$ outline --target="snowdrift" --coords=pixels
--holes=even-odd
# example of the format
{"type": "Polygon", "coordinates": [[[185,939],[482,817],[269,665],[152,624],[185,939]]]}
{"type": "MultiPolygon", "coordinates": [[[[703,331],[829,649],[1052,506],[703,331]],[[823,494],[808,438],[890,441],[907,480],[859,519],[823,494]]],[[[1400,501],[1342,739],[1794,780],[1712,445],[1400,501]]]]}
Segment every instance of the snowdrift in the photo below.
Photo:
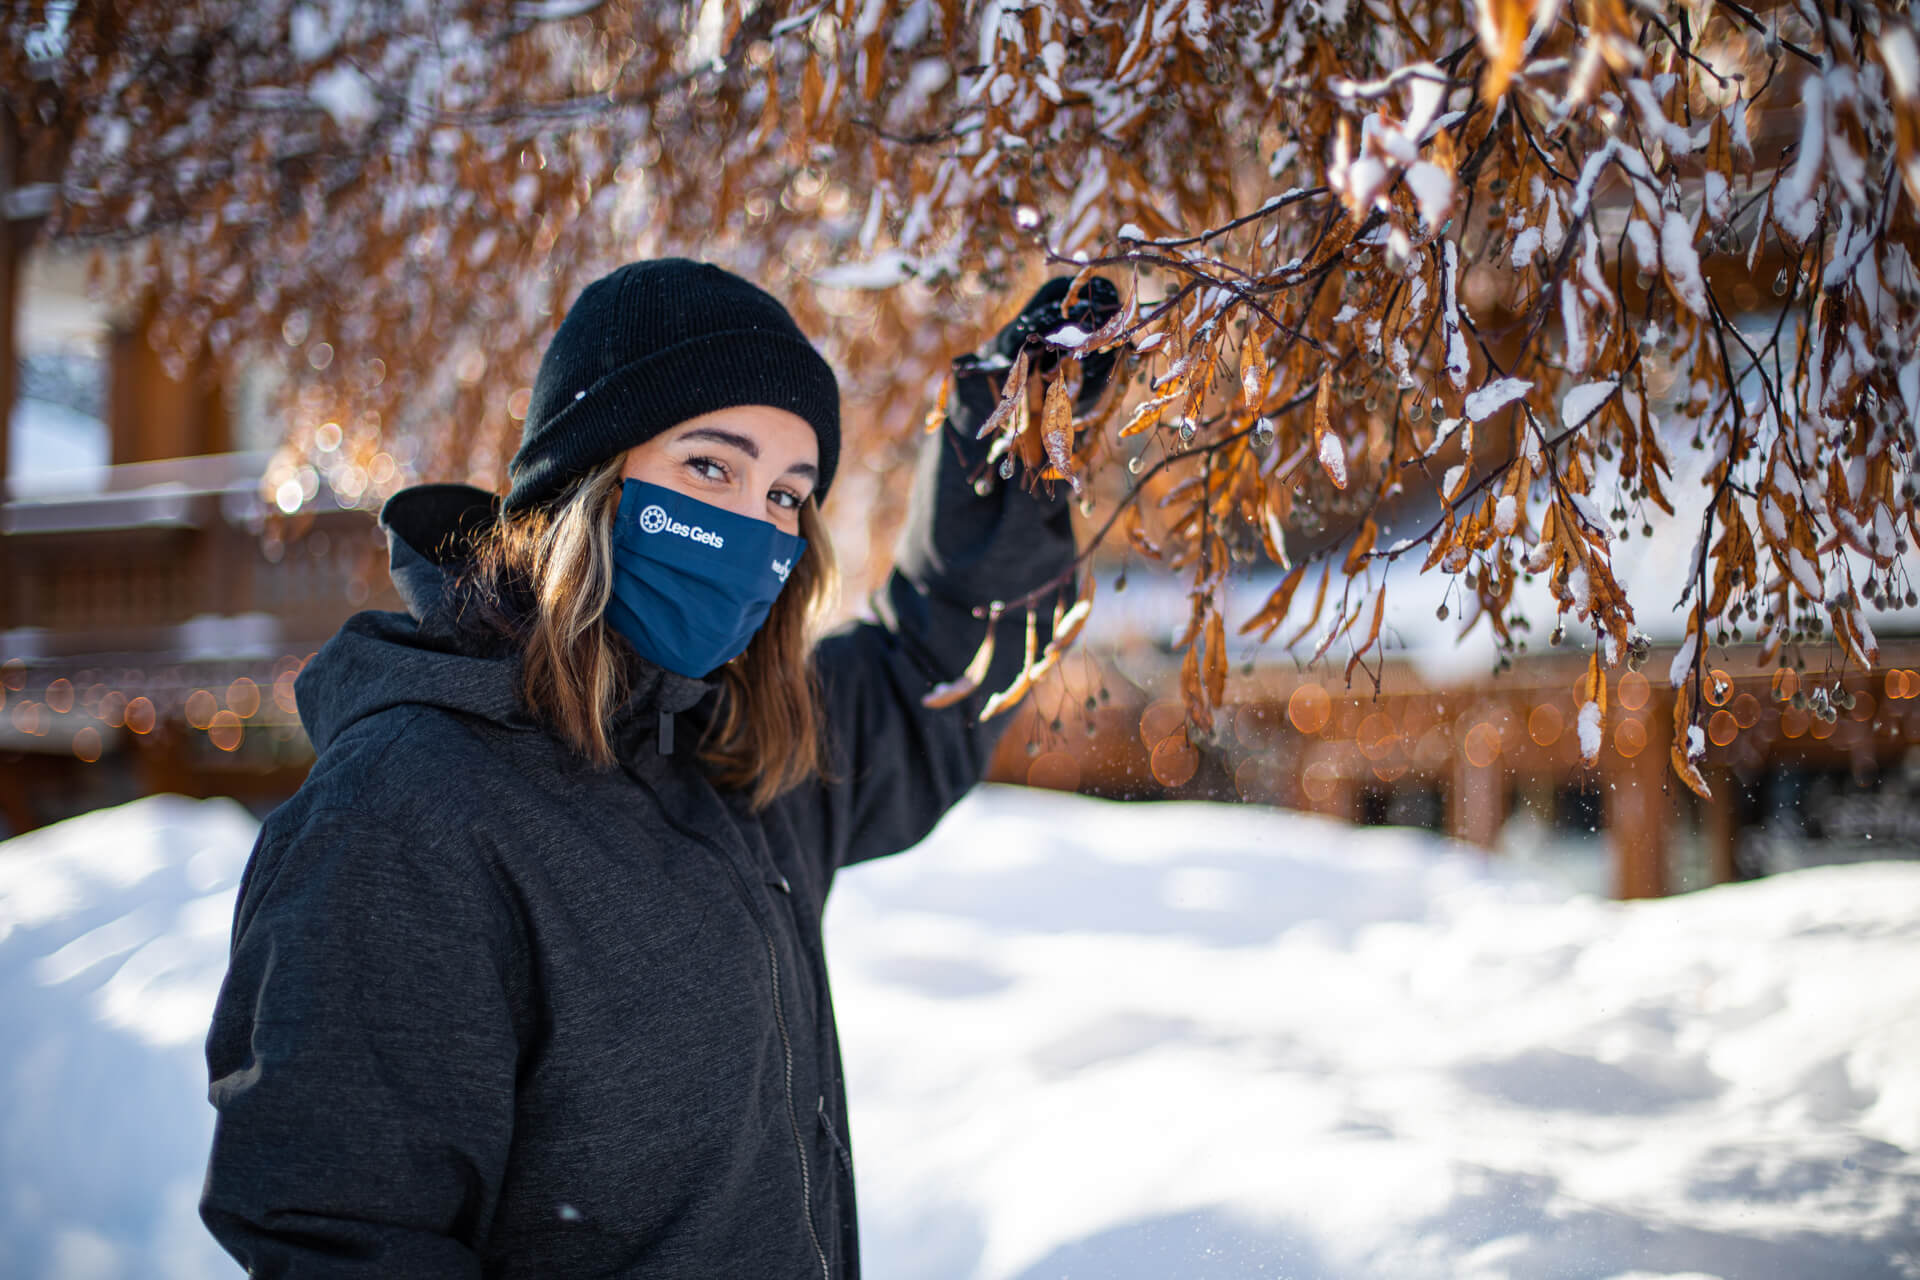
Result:
{"type": "MultiPolygon", "coordinates": [[[[1295,815],[1194,804],[1127,805],[988,788],[961,806],[919,851],[849,870],[837,886],[827,925],[848,1068],[867,1273],[879,1277],[1039,1277],[1535,1280],[1539,1277],[1912,1277],[1920,1261],[1920,862],[1823,868],[1653,903],[1617,904],[1564,893],[1420,833],[1354,830],[1295,815]]],[[[193,1213],[211,1124],[199,1044],[224,962],[232,896],[255,826],[235,804],[157,797],[0,842],[0,1276],[92,1278],[233,1275],[193,1213]]]]}

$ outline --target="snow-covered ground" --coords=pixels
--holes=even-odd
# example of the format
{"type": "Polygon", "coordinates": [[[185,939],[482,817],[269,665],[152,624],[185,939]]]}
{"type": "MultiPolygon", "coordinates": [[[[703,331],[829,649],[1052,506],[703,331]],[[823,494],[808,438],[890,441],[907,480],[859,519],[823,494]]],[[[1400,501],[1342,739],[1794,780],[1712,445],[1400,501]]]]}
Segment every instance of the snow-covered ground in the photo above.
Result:
{"type": "Polygon", "coordinates": [[[238,803],[160,796],[89,814],[0,843],[0,1128],[0,1276],[27,1280],[175,1280],[239,1274],[198,1223],[196,1208],[212,1121],[201,1047],[225,961],[235,888],[257,825],[238,803]]]}
{"type": "MultiPolygon", "coordinates": [[[[989,788],[962,806],[920,851],[849,870],[838,884],[827,927],[849,1072],[867,1274],[878,1277],[1423,1279],[1917,1277],[1920,1265],[1920,862],[1823,868],[1663,901],[1622,905],[1564,893],[1417,833],[1353,830],[1294,815],[1193,804],[1132,806],[989,788]]],[[[198,1042],[222,966],[231,895],[254,825],[236,805],[159,797],[0,843],[0,1276],[143,1277],[227,1275],[192,1212],[209,1128],[198,1042]]]]}

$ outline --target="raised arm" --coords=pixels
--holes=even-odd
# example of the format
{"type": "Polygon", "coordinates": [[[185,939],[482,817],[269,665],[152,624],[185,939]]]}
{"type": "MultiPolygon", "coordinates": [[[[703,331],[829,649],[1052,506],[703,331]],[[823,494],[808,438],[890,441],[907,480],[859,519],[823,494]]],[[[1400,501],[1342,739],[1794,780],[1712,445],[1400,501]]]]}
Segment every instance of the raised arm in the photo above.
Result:
{"type": "MultiPolygon", "coordinates": [[[[877,622],[857,624],[823,641],[818,654],[832,742],[833,779],[808,798],[831,869],[912,846],[981,776],[1010,716],[981,723],[978,716],[987,697],[1009,684],[1021,668],[1027,611],[1011,610],[998,621],[993,665],[978,692],[947,708],[929,709],[922,700],[935,684],[957,678],[977,651],[989,623],[974,610],[1023,595],[1057,579],[1070,603],[1074,540],[1065,485],[1028,490],[1020,479],[1004,480],[987,460],[990,443],[975,437],[998,401],[1004,358],[1064,320],[1059,309],[1065,278],[1044,286],[1018,319],[1002,331],[986,365],[965,357],[958,361],[948,420],[923,445],[893,572],[873,601],[877,622]]],[[[1097,398],[1105,369],[1083,370],[1082,406],[1097,398]]],[[[1038,643],[1047,642],[1053,601],[1050,595],[1038,609],[1038,643]]],[[[1118,299],[1101,280],[1100,302],[1118,299]]]]}

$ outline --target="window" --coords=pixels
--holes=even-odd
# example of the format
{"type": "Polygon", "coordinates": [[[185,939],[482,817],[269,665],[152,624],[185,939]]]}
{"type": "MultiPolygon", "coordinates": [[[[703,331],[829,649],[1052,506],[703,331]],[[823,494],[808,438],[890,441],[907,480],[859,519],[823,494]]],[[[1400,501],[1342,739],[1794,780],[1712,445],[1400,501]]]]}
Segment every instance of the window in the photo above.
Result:
{"type": "Polygon", "coordinates": [[[106,307],[86,296],[83,261],[78,256],[35,252],[27,256],[16,325],[16,397],[9,417],[7,469],[9,498],[25,498],[97,490],[103,485],[112,450],[107,418],[106,307]]]}

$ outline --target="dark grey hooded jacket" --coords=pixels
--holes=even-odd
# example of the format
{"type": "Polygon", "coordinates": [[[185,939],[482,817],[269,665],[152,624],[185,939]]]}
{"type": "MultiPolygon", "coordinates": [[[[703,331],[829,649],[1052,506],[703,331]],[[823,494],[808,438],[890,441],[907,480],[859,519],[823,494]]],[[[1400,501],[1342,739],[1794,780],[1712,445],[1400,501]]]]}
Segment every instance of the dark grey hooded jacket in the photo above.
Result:
{"type": "MultiPolygon", "coordinates": [[[[230,964],[206,1047],[217,1123],[201,1211],[211,1230],[255,1275],[302,1277],[854,1277],[858,1271],[853,1179],[841,1065],[822,949],[821,910],[838,868],[914,845],[981,775],[1001,721],[977,724],[978,698],[940,712],[920,704],[932,682],[958,674],[983,633],[969,606],[1026,591],[1068,567],[1073,541],[1065,505],[998,484],[983,498],[967,480],[974,448],[949,429],[929,439],[907,532],[877,614],[825,640],[818,651],[835,781],[804,786],[760,813],[709,783],[693,754],[716,690],[635,660],[635,693],[616,718],[619,768],[592,768],[532,720],[517,696],[517,658],[466,643],[450,622],[445,576],[491,497],[460,486],[429,486],[395,497],[383,517],[407,613],[356,614],[306,668],[297,685],[300,713],[318,754],[308,781],[264,823],[239,893],[230,964]]],[[[1020,618],[1007,618],[996,681],[1017,670],[1020,618]]]]}

